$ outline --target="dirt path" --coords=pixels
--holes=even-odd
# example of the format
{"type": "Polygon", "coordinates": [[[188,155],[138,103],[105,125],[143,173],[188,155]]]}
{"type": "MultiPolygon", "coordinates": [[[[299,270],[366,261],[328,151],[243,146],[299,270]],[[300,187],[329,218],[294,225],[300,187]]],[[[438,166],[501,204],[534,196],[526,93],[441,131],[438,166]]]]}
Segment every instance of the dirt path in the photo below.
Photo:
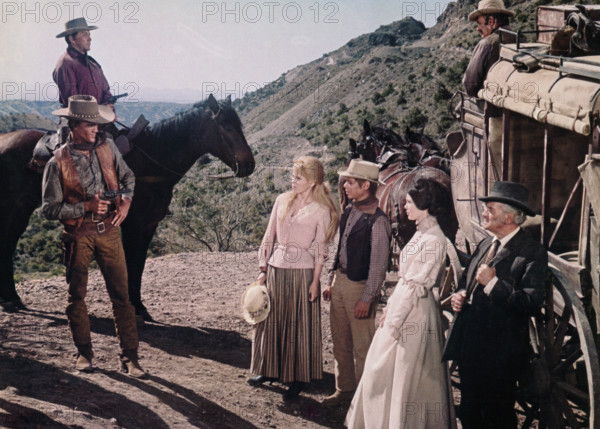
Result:
{"type": "Polygon", "coordinates": [[[323,323],[325,379],[310,385],[298,401],[288,404],[280,399],[285,387],[278,384],[257,388],[250,387],[245,381],[249,374],[251,329],[240,316],[239,303],[242,292],[256,274],[256,253],[239,254],[227,253],[217,254],[200,253],[172,255],[149,260],[144,274],[142,296],[157,323],[144,326],[140,331],[141,364],[151,374],[148,380],[133,379],[119,371],[118,349],[108,298],[101,275],[97,271],[91,272],[87,300],[90,316],[97,371],[92,374],[81,374],[74,370],[75,351],[64,313],[66,285],[63,277],[26,281],[16,286],[29,311],[15,314],[0,313],[0,427],[13,428],[251,428],[342,427],[345,414],[343,409],[326,410],[319,405],[320,400],[333,391],[334,383],[328,305],[322,305],[323,323]]]}

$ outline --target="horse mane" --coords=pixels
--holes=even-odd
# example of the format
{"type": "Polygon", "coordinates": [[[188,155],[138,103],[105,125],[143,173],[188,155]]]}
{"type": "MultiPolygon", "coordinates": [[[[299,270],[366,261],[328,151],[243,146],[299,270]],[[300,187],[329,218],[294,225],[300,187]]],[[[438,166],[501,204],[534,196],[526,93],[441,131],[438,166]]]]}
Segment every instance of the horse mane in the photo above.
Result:
{"type": "MultiPolygon", "coordinates": [[[[150,134],[154,137],[159,140],[163,139],[167,135],[171,137],[187,131],[191,125],[199,120],[212,118],[211,112],[207,111],[208,103],[208,99],[194,104],[191,108],[176,114],[170,118],[164,119],[148,128],[150,134]]],[[[219,102],[220,111],[218,115],[223,115],[226,123],[236,127],[242,128],[242,124],[236,112],[231,105],[227,103],[219,102]]]]}

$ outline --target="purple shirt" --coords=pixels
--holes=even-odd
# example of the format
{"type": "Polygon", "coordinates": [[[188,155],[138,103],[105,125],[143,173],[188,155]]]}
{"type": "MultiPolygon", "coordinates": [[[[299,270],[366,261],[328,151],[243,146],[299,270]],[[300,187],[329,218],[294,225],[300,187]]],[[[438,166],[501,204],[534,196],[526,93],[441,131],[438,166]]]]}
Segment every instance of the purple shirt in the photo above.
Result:
{"type": "Polygon", "coordinates": [[[91,95],[95,97],[99,104],[107,104],[108,100],[112,95],[110,91],[109,85],[98,62],[91,57],[83,54],[69,46],[66,51],[59,59],[53,72],[53,79],[57,85],[59,90],[59,100],[62,105],[66,107],[68,103],[68,98],[72,95],[91,95]]]}

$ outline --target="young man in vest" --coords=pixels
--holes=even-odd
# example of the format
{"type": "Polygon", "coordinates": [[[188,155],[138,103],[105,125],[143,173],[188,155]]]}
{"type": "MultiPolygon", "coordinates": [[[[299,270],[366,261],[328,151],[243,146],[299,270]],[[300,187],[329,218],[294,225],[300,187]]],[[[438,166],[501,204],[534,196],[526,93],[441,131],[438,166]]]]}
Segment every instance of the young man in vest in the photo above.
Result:
{"type": "Polygon", "coordinates": [[[89,265],[94,255],[103,274],[112,304],[117,334],[122,351],[121,358],[122,367],[131,376],[139,378],[146,376],[138,362],[138,338],[134,310],[128,298],[127,272],[119,227],[128,214],[136,178],[125,163],[111,139],[98,130],[98,124],[108,123],[114,119],[114,113],[109,106],[98,106],[96,99],[88,95],[76,95],[69,98],[67,106],[52,113],[68,119],[70,132],[66,144],[54,152],[54,156],[47,164],[44,172],[42,190],[42,210],[47,219],[62,221],[64,226],[63,241],[68,289],[68,299],[66,311],[74,341],[79,353],[75,369],[82,371],[93,371],[92,360],[93,356],[89,321],[85,299],[87,287],[89,265]],[[105,191],[130,191],[122,197],[117,196],[114,203],[102,198],[105,191]]]}
{"type": "Polygon", "coordinates": [[[362,375],[367,353],[376,329],[375,324],[375,309],[388,266],[391,231],[389,220],[379,208],[379,203],[375,195],[379,181],[379,168],[376,164],[361,160],[352,160],[347,170],[337,172],[345,178],[344,189],[348,198],[352,202],[346,208],[341,218],[338,250],[331,270],[327,287],[323,291],[324,300],[331,300],[330,317],[335,365],[336,392],[322,401],[325,406],[336,406],[350,401],[362,375]]]}

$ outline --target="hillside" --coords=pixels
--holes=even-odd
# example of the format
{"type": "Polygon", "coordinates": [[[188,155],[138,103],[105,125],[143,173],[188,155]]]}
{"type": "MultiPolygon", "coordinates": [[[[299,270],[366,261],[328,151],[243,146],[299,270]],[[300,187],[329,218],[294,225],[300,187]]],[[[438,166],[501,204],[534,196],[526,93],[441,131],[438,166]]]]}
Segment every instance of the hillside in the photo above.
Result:
{"type": "MultiPolygon", "coordinates": [[[[250,142],[257,147],[260,159],[265,162],[289,162],[294,154],[311,152],[322,157],[333,170],[342,163],[348,148],[348,137],[358,137],[364,118],[375,124],[389,126],[402,134],[406,126],[422,130],[441,142],[454,123],[447,110],[450,97],[461,85],[461,79],[472,49],[479,39],[474,24],[467,21],[468,12],[474,8],[477,2],[470,0],[461,0],[449,4],[435,26],[426,30],[422,24],[411,17],[381,27],[374,32],[357,37],[338,49],[310,63],[294,68],[263,89],[236,101],[250,135],[250,142]]],[[[529,1],[515,1],[510,7],[517,11],[512,29],[533,28],[535,22],[534,3],[529,1]]]]}
{"type": "MultiPolygon", "coordinates": [[[[177,113],[192,106],[188,104],[148,102],[141,102],[126,99],[117,101],[116,105],[116,109],[119,121],[129,126],[133,124],[139,115],[143,113],[146,118],[151,122],[157,122],[163,119],[173,116],[177,113]]],[[[5,125],[7,116],[18,113],[23,113],[40,116],[53,123],[58,122],[52,112],[60,107],[59,102],[37,101],[27,101],[12,100],[8,101],[0,102],[0,132],[4,132],[8,131],[5,125]]],[[[35,120],[27,122],[23,122],[19,124],[19,128],[32,128],[37,127],[35,120]]],[[[55,124],[52,128],[56,128],[55,124]]]]}
{"type": "MultiPolygon", "coordinates": [[[[475,0],[461,0],[449,4],[436,25],[428,29],[411,17],[379,27],[375,32],[358,36],[339,48],[307,64],[297,66],[259,90],[233,101],[245,127],[244,131],[256,157],[257,167],[251,178],[217,182],[206,181],[208,171],[223,171],[221,162],[199,161],[178,185],[167,218],[160,225],[150,249],[152,255],[183,251],[218,250],[244,251],[257,246],[260,241],[272,203],[276,195],[289,187],[285,173],[297,155],[310,154],[321,158],[326,166],[328,180],[334,186],[337,182],[336,170],[345,163],[349,138],[358,138],[365,118],[373,124],[388,126],[402,134],[406,127],[421,130],[442,143],[447,132],[457,126],[448,111],[448,102],[454,92],[461,88],[461,78],[472,50],[479,39],[474,24],[467,20],[468,12],[476,7],[475,0]]],[[[134,103],[126,101],[117,103],[118,118],[130,125],[141,112],[153,123],[189,106],[172,103],[134,103]]],[[[56,265],[38,260],[39,233],[48,229],[39,225],[40,217],[33,217],[37,227],[29,229],[21,241],[16,261],[25,272],[50,270],[56,265]]],[[[8,101],[0,103],[0,115],[18,112],[35,113],[50,119],[57,105],[52,103],[8,101]]],[[[516,13],[512,29],[533,29],[535,24],[535,6],[548,0],[528,1],[506,2],[516,13]]]]}
{"type": "Polygon", "coordinates": [[[0,116],[0,132],[10,132],[25,128],[52,129],[56,129],[56,123],[36,113],[10,113],[0,116]]]}

